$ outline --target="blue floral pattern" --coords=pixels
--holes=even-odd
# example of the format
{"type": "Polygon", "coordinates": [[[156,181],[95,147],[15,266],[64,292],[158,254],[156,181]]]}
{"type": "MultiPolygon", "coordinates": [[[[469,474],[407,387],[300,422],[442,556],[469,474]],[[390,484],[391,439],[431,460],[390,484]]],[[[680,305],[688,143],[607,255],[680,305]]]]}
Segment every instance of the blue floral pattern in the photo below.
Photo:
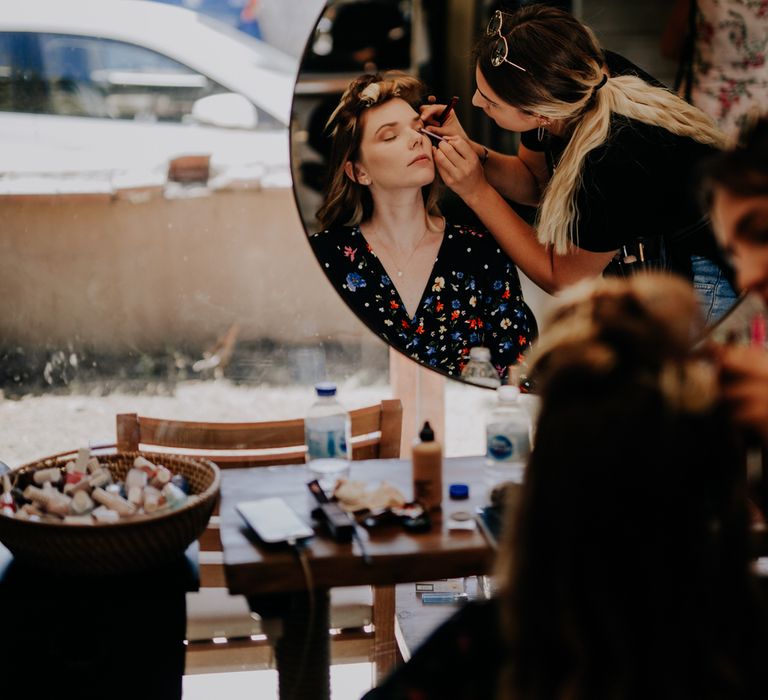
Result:
{"type": "Polygon", "coordinates": [[[322,231],[311,236],[310,242],[327,276],[351,308],[371,328],[389,343],[421,363],[457,376],[467,362],[471,346],[482,345],[490,349],[493,362],[503,379],[510,366],[518,363],[537,334],[536,320],[522,297],[517,269],[485,230],[449,223],[415,316],[409,317],[396,288],[358,226],[322,231]]]}

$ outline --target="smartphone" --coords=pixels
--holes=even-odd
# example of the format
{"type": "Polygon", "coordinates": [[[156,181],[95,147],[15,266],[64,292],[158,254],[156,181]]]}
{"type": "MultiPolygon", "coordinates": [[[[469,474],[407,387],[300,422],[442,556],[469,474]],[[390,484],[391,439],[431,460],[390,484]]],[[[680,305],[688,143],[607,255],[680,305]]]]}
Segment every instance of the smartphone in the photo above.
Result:
{"type": "Polygon", "coordinates": [[[273,497],[258,500],[238,503],[235,508],[248,525],[258,536],[264,542],[270,544],[309,538],[314,535],[313,529],[305,522],[299,516],[282,498],[273,497]]]}

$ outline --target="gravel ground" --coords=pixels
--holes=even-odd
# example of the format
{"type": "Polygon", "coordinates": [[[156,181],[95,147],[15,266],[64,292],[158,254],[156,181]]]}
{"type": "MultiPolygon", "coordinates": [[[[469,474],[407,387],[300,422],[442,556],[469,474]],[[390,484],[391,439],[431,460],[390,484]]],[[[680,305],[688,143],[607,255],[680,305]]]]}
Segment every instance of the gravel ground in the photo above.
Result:
{"type": "MultiPolygon", "coordinates": [[[[116,413],[130,412],[159,417],[173,416],[178,419],[230,421],[275,420],[304,415],[313,398],[311,386],[250,386],[236,385],[227,380],[181,382],[174,387],[172,394],[159,385],[139,394],[117,392],[102,396],[100,391],[62,395],[25,396],[18,400],[0,399],[0,459],[12,467],[52,454],[81,446],[114,442],[116,413]]],[[[466,386],[456,382],[449,382],[446,388],[446,455],[453,456],[481,453],[484,449],[483,434],[484,414],[494,395],[489,391],[466,386]]],[[[346,407],[350,409],[372,404],[391,396],[388,385],[359,386],[353,378],[339,385],[339,396],[346,407]]]]}

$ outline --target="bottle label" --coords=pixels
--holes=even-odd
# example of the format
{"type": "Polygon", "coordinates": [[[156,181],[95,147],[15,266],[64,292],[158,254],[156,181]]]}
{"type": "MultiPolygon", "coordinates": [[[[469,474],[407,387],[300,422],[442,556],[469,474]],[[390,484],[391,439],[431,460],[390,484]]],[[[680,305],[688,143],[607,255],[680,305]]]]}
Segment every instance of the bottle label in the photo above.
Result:
{"type": "Polygon", "coordinates": [[[489,429],[487,433],[487,457],[493,460],[501,462],[512,461],[524,461],[528,458],[530,451],[529,437],[527,432],[509,433],[504,433],[489,429]]]}
{"type": "Polygon", "coordinates": [[[414,500],[422,504],[426,510],[430,511],[441,508],[441,494],[437,492],[437,484],[431,479],[414,479],[414,500]]]}
{"type": "Polygon", "coordinates": [[[346,432],[343,426],[341,428],[331,429],[316,429],[308,428],[306,434],[309,459],[334,458],[347,458],[347,453],[346,432]]]}

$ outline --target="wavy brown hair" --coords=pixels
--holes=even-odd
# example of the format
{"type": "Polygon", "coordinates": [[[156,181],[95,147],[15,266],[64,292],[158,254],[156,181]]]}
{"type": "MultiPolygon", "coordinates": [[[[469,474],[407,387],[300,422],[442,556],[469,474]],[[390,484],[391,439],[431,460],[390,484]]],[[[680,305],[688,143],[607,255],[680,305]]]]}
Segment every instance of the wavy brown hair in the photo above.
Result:
{"type": "Polygon", "coordinates": [[[498,700],[700,700],[763,697],[765,689],[766,618],[750,567],[747,507],[741,453],[727,417],[718,401],[714,369],[689,349],[701,326],[694,292],[684,281],[655,274],[624,279],[597,279],[575,289],[561,302],[531,358],[542,401],[535,448],[529,461],[519,507],[504,533],[497,567],[506,663],[499,677],[498,700]]]}
{"type": "Polygon", "coordinates": [[[610,76],[604,86],[597,90],[603,79],[605,62],[603,50],[593,32],[569,13],[554,7],[532,5],[503,16],[502,32],[508,44],[508,59],[524,67],[526,73],[506,64],[494,68],[491,61],[498,36],[482,36],[474,50],[476,64],[493,91],[506,102],[528,113],[564,121],[571,133],[568,144],[544,193],[538,210],[536,226],[540,242],[553,246],[556,253],[566,253],[571,243],[579,244],[575,233],[578,220],[577,196],[585,157],[609,138],[611,114],[618,114],[663,128],[677,135],[690,137],[702,143],[723,147],[726,139],[709,117],[668,90],[650,85],[637,76],[610,76]]]}
{"type": "MultiPolygon", "coordinates": [[[[329,132],[332,140],[329,168],[331,176],[323,204],[317,212],[316,217],[323,229],[341,225],[355,225],[371,217],[373,210],[373,201],[368,187],[347,177],[344,168],[347,161],[355,162],[359,157],[366,110],[396,98],[403,99],[417,111],[426,93],[426,87],[419,79],[403,73],[391,71],[384,74],[365,74],[353,80],[343,94],[337,107],[329,119],[326,128],[329,132]]],[[[438,215],[439,179],[436,170],[434,182],[422,189],[428,215],[438,215]]]]}

